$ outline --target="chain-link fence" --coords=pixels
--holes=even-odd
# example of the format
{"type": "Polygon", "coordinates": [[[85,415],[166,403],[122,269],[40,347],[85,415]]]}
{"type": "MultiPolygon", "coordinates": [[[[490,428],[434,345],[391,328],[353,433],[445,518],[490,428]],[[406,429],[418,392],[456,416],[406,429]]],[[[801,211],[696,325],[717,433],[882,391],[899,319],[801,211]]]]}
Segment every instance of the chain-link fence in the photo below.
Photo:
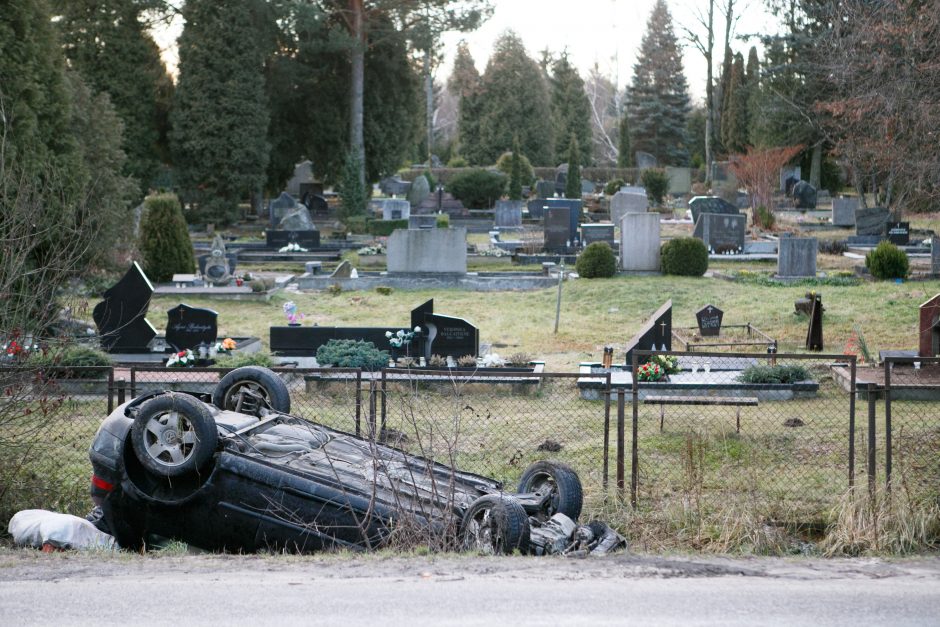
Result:
{"type": "Polygon", "coordinates": [[[677,508],[695,511],[719,511],[731,508],[778,520],[815,520],[836,503],[851,483],[854,466],[854,359],[843,356],[767,355],[716,353],[654,353],[635,352],[630,424],[633,432],[626,437],[631,444],[630,485],[632,503],[641,508],[677,508]]]}

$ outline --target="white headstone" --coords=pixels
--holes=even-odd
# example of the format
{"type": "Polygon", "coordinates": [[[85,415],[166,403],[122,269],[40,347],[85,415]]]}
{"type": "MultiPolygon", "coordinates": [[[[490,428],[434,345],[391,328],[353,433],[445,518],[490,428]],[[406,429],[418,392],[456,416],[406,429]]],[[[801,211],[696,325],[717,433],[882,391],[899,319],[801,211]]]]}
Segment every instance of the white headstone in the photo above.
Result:
{"type": "Polygon", "coordinates": [[[387,265],[389,273],[423,274],[467,274],[467,229],[461,227],[447,229],[395,230],[389,238],[387,246],[387,265]]]}
{"type": "Polygon", "coordinates": [[[620,250],[621,268],[626,271],[639,271],[654,272],[660,270],[660,215],[656,213],[626,213],[621,220],[621,243],[620,250]]]}

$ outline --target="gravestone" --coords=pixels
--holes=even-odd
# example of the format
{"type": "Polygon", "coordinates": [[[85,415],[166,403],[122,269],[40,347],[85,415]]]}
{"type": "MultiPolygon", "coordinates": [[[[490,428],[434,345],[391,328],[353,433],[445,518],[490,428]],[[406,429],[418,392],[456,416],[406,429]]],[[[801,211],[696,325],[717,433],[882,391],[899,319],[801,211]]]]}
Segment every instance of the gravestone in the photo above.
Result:
{"type": "Polygon", "coordinates": [[[410,217],[411,204],[408,200],[400,199],[385,199],[380,201],[382,210],[382,220],[406,220],[410,217]]]}
{"type": "Polygon", "coordinates": [[[149,343],[156,335],[156,331],[145,317],[154,288],[136,261],[130,267],[120,281],[104,292],[104,300],[96,305],[93,311],[93,318],[96,324],[102,347],[105,351],[119,353],[147,352],[149,343]]]}
{"type": "Polygon", "coordinates": [[[465,355],[478,356],[479,352],[479,330],[472,324],[461,318],[433,313],[433,298],[413,310],[411,314],[411,328],[419,327],[423,329],[424,339],[424,355],[427,360],[433,355],[449,356],[455,359],[465,355]]]}
{"type": "Polygon", "coordinates": [[[722,214],[733,215],[739,215],[739,208],[720,197],[714,196],[695,196],[688,203],[692,216],[693,223],[697,223],[699,218],[702,213],[722,214]]]}
{"type": "Polygon", "coordinates": [[[554,194],[561,196],[563,196],[565,192],[567,183],[568,165],[567,163],[563,163],[556,168],[554,186],[554,194]]]}
{"type": "Polygon", "coordinates": [[[940,293],[921,305],[919,309],[919,332],[918,357],[933,357],[940,356],[940,293]]]}
{"type": "Polygon", "coordinates": [[[579,199],[552,198],[544,200],[545,206],[550,208],[559,207],[567,207],[569,210],[569,229],[575,242],[579,236],[578,233],[578,228],[583,210],[583,202],[579,199]]]}
{"type": "Polygon", "coordinates": [[[610,212],[612,221],[616,224],[619,224],[624,214],[629,213],[643,213],[647,212],[649,203],[645,190],[641,193],[626,192],[620,191],[613,195],[610,200],[610,212]]]}
{"type": "Polygon", "coordinates": [[[387,250],[387,266],[389,274],[437,274],[464,275],[467,271],[467,228],[460,227],[447,229],[395,230],[388,239],[387,250]]]}
{"type": "Polygon", "coordinates": [[[412,182],[404,181],[398,175],[386,178],[381,180],[379,184],[380,189],[386,196],[406,196],[409,192],[412,186],[412,182]]]}
{"type": "Polygon", "coordinates": [[[633,193],[637,194],[646,195],[646,191],[644,187],[640,186],[630,185],[625,185],[620,187],[618,191],[626,193],[633,193]]]}
{"type": "Polygon", "coordinates": [[[495,205],[494,212],[494,223],[496,227],[507,228],[521,227],[522,223],[522,216],[523,202],[510,200],[498,200],[495,205]]]}
{"type": "Polygon", "coordinates": [[[806,342],[806,348],[811,351],[820,352],[824,350],[823,335],[823,308],[820,294],[815,294],[812,303],[809,325],[806,342]]]}
{"type": "Polygon", "coordinates": [[[280,220],[277,229],[288,231],[315,231],[317,228],[311,217],[308,208],[301,204],[287,211],[280,220]]]}
{"type": "Polygon", "coordinates": [[[789,187],[787,182],[791,180],[795,182],[801,180],[801,167],[797,165],[795,166],[785,166],[781,168],[779,173],[780,191],[789,195],[790,191],[792,188],[792,182],[789,187]]]}
{"type": "Polygon", "coordinates": [[[555,192],[555,185],[553,181],[539,180],[536,184],[536,194],[538,198],[550,198],[554,196],[555,192]]]}
{"type": "Polygon", "coordinates": [[[703,337],[708,337],[719,336],[723,317],[723,311],[716,307],[710,304],[703,307],[696,312],[696,317],[700,335],[703,337]]]}
{"type": "Polygon", "coordinates": [[[544,210],[543,216],[544,250],[551,253],[566,253],[574,244],[574,235],[571,229],[570,208],[566,207],[550,207],[544,210]]]}
{"type": "Polygon", "coordinates": [[[411,186],[411,188],[408,193],[408,200],[413,208],[418,208],[430,195],[430,187],[427,178],[423,175],[417,177],[411,186]]]}
{"type": "Polygon", "coordinates": [[[908,246],[910,243],[910,222],[889,222],[887,225],[887,237],[890,242],[898,246],[908,246]]]}
{"type": "Polygon", "coordinates": [[[582,195],[589,194],[587,195],[594,194],[597,186],[594,182],[587,179],[581,179],[581,191],[582,195]]]}
{"type": "Polygon", "coordinates": [[[940,275],[940,237],[935,236],[931,238],[931,273],[934,277],[940,275]]]}
{"type": "Polygon", "coordinates": [[[348,260],[343,260],[337,267],[330,275],[331,278],[341,278],[346,279],[351,278],[354,269],[352,265],[348,260]]]}
{"type": "Polygon", "coordinates": [[[656,168],[658,164],[657,158],[653,155],[647,152],[641,151],[635,151],[635,160],[636,166],[639,171],[652,168],[656,168]]]}
{"type": "Polygon", "coordinates": [[[214,285],[219,286],[228,285],[232,278],[224,243],[220,235],[216,234],[213,240],[211,252],[206,261],[203,271],[204,276],[214,285]]]}
{"type": "Polygon", "coordinates": [[[270,229],[265,231],[266,239],[266,248],[280,249],[290,244],[294,244],[300,247],[308,250],[319,247],[320,243],[320,232],[317,230],[304,230],[298,231],[276,230],[270,229]]]}
{"type": "MultiPolygon", "coordinates": [[[[197,261],[199,272],[203,277],[206,277],[206,270],[210,262],[213,258],[211,254],[198,255],[197,261]]],[[[235,274],[237,267],[237,253],[232,253],[226,252],[225,257],[227,261],[229,273],[233,275],[235,274]]]]}
{"type": "Polygon", "coordinates": [[[785,236],[779,239],[778,267],[777,276],[786,278],[795,277],[816,277],[818,244],[816,238],[801,238],[785,236]]]}
{"type": "Polygon", "coordinates": [[[657,272],[660,268],[660,215],[656,213],[628,213],[623,216],[621,223],[621,234],[620,257],[621,268],[626,271],[645,272],[657,272]]]}
{"type": "Polygon", "coordinates": [[[546,199],[542,198],[528,200],[526,205],[530,218],[542,220],[544,211],[546,199]]]}
{"type": "Polygon", "coordinates": [[[817,204],[817,192],[816,188],[806,181],[800,181],[793,187],[792,194],[796,209],[812,210],[816,208],[817,204]]]}
{"type": "Polygon", "coordinates": [[[290,210],[296,207],[298,203],[295,198],[285,191],[281,193],[277,199],[271,201],[268,208],[271,227],[277,227],[284,215],[290,210]]]}
{"type": "Polygon", "coordinates": [[[307,192],[302,198],[302,203],[309,211],[319,215],[324,215],[329,213],[329,205],[327,199],[321,195],[311,192],[307,192]]]}
{"type": "Polygon", "coordinates": [[[695,224],[693,236],[700,239],[704,242],[710,253],[717,254],[733,253],[737,254],[743,252],[746,232],[746,216],[725,214],[701,213],[695,224]]]}
{"type": "Polygon", "coordinates": [[[216,342],[218,334],[217,321],[218,313],[209,309],[191,307],[185,304],[181,304],[167,311],[166,342],[177,351],[188,349],[194,349],[201,344],[211,345],[216,342]]]}
{"type": "Polygon", "coordinates": [[[889,219],[890,213],[888,209],[879,207],[869,208],[858,207],[855,212],[856,234],[859,236],[884,237],[886,232],[886,226],[889,219]]]}
{"type": "Polygon", "coordinates": [[[734,181],[736,184],[736,179],[731,169],[729,161],[713,161],[711,168],[711,180],[714,182],[730,182],[734,181]]]}
{"type": "Polygon", "coordinates": [[[669,180],[668,191],[670,195],[682,196],[691,193],[692,181],[692,169],[684,167],[674,167],[670,166],[665,168],[665,172],[669,180]]]}
{"type": "Polygon", "coordinates": [[[845,227],[853,227],[856,225],[855,218],[856,220],[855,212],[859,205],[858,197],[840,197],[833,199],[832,222],[834,226],[845,227]]]}
{"type": "Polygon", "coordinates": [[[437,214],[423,214],[417,215],[413,214],[409,216],[409,222],[408,229],[427,229],[436,228],[437,218],[437,214]]]}
{"type": "Polygon", "coordinates": [[[615,247],[615,225],[611,223],[600,223],[596,224],[581,224],[581,240],[582,246],[586,247],[592,243],[597,242],[606,242],[613,250],[615,247]]]}
{"type": "MultiPolygon", "coordinates": [[[[653,314],[627,344],[625,363],[632,368],[632,358],[634,350],[672,351],[672,303],[670,299],[653,314]]],[[[648,358],[638,359],[638,365],[647,362],[648,358]]]]}

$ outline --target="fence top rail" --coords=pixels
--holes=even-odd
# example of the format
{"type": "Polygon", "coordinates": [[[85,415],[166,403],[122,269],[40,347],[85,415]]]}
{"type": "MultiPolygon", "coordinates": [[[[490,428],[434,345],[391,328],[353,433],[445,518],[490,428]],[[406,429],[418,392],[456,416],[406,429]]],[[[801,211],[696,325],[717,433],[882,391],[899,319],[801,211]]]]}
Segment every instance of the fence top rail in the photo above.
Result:
{"type": "MultiPolygon", "coordinates": [[[[132,372],[162,372],[170,374],[177,373],[227,373],[237,368],[227,367],[185,367],[179,368],[162,366],[136,365],[126,368],[132,372]]],[[[355,374],[365,372],[361,369],[355,368],[306,368],[284,367],[265,367],[276,373],[282,373],[305,374],[327,372],[350,374],[355,374]]]]}
{"type": "Polygon", "coordinates": [[[936,364],[940,363],[940,357],[930,357],[908,356],[888,356],[883,359],[883,365],[899,363],[904,364],[912,364],[915,362],[919,362],[923,364],[936,364]]]}
{"type": "Polygon", "coordinates": [[[845,363],[851,363],[856,361],[857,357],[853,355],[835,354],[791,353],[767,353],[763,354],[750,352],[690,351],[663,351],[637,350],[632,353],[638,357],[645,357],[659,355],[663,355],[681,357],[700,358],[704,357],[753,359],[758,358],[772,358],[778,360],[794,360],[819,361],[845,363]]]}

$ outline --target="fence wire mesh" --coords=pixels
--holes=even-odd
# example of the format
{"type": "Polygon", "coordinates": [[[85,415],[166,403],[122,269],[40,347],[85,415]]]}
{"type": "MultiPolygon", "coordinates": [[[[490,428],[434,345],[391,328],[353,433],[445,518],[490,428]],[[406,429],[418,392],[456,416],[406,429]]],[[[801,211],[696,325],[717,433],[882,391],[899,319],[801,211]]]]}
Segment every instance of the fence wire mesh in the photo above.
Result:
{"type": "Polygon", "coordinates": [[[846,361],[844,357],[710,353],[661,353],[637,352],[636,365],[642,369],[633,387],[631,494],[638,507],[712,512],[736,509],[779,520],[813,520],[835,504],[849,486],[853,452],[851,359],[842,372],[830,367],[834,360],[846,361]],[[654,365],[649,373],[640,366],[648,360],[671,372],[659,378],[654,365]]]}

